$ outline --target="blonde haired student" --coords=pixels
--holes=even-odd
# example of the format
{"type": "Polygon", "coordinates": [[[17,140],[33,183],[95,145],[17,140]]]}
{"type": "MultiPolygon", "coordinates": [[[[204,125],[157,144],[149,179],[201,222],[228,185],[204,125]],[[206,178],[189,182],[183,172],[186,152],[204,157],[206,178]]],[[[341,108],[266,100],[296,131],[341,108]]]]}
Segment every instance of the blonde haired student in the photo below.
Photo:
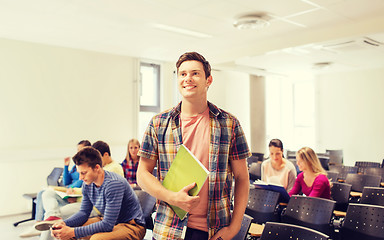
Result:
{"type": "Polygon", "coordinates": [[[130,139],[128,143],[127,152],[126,156],[122,163],[121,163],[124,173],[124,175],[128,182],[130,183],[131,187],[136,187],[137,185],[136,175],[139,162],[140,158],[137,154],[140,148],[140,142],[136,139],[130,139]]]}
{"type": "Polygon", "coordinates": [[[330,184],[325,171],[322,166],[314,150],[308,147],[303,147],[296,153],[297,164],[302,172],[298,175],[294,185],[292,189],[289,193],[290,196],[297,194],[301,191],[307,196],[313,197],[317,197],[321,198],[330,199],[331,195],[330,190],[330,184]]]}

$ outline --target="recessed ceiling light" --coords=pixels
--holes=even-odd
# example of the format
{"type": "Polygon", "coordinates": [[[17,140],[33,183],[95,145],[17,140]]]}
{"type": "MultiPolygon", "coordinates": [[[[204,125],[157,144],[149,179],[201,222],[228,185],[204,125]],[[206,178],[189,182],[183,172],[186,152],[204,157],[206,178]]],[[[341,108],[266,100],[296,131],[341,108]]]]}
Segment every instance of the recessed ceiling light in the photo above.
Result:
{"type": "Polygon", "coordinates": [[[266,27],[269,26],[270,22],[267,20],[269,20],[269,16],[264,13],[258,13],[256,14],[250,14],[241,16],[236,19],[233,24],[234,26],[235,27],[242,30],[247,29],[261,29],[266,27]]]}

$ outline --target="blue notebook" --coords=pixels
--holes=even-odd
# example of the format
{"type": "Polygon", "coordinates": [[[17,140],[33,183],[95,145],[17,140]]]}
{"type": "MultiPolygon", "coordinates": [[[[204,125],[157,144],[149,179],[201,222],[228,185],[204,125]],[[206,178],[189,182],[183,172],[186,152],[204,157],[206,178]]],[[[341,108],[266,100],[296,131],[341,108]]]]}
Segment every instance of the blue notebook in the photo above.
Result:
{"type": "Polygon", "coordinates": [[[288,203],[290,198],[289,194],[288,193],[285,188],[281,185],[274,184],[270,183],[267,183],[259,180],[257,180],[252,184],[256,187],[254,188],[261,188],[272,191],[280,193],[279,202],[284,203],[288,203]]]}

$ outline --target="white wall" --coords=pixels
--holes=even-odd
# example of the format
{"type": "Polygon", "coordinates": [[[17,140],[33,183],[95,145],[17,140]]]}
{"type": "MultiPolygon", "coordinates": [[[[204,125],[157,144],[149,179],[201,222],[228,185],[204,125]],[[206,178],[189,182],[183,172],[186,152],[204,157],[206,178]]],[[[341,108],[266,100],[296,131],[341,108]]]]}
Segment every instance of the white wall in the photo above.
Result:
{"type": "Polygon", "coordinates": [[[320,148],[325,149],[344,149],[344,165],[354,165],[354,161],[366,161],[381,162],[384,157],[384,120],[384,106],[383,108],[384,96],[383,92],[384,86],[384,68],[378,69],[364,70],[345,73],[339,73],[319,75],[316,80],[316,127],[317,143],[320,148]]]}
{"type": "Polygon", "coordinates": [[[2,171],[0,178],[3,193],[0,202],[0,216],[28,211],[31,204],[21,197],[23,193],[39,191],[46,183],[46,177],[54,166],[62,166],[64,157],[74,155],[77,142],[83,139],[87,139],[91,141],[104,140],[112,146],[112,157],[119,162],[123,159],[128,140],[137,135],[133,122],[137,116],[134,104],[135,88],[134,82],[136,74],[135,65],[135,59],[128,57],[15,41],[0,39],[0,113],[0,167],[2,171]]]}
{"type": "Polygon", "coordinates": [[[238,72],[228,71],[212,71],[213,82],[208,91],[208,100],[220,108],[234,115],[238,118],[243,129],[245,133],[249,146],[251,146],[250,127],[251,127],[250,120],[250,93],[249,89],[250,83],[250,79],[249,74],[242,73],[238,72]]]}
{"type": "MultiPolygon", "coordinates": [[[[136,130],[138,105],[137,89],[138,79],[138,60],[128,57],[10,40],[0,39],[0,86],[0,168],[4,171],[0,176],[0,182],[4,184],[2,190],[6,197],[0,198],[0,216],[30,211],[31,203],[22,197],[22,194],[37,192],[46,186],[46,177],[54,167],[63,166],[63,158],[75,154],[77,142],[83,139],[92,141],[103,140],[110,144],[113,159],[120,162],[125,156],[127,141],[133,137],[141,139],[136,130]]],[[[209,91],[209,100],[238,117],[246,134],[248,140],[250,140],[249,91],[249,75],[233,72],[214,72],[214,82],[209,91]]],[[[161,106],[162,110],[172,107],[177,98],[174,93],[176,85],[173,78],[174,63],[163,63],[161,73],[162,78],[161,89],[162,95],[161,106]]]]}

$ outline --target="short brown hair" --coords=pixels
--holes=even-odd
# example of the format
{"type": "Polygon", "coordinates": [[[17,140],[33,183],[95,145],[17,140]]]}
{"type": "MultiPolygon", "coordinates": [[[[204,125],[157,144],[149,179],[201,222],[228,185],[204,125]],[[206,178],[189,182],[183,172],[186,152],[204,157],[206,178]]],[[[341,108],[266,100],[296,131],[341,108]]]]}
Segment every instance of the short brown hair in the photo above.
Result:
{"type": "Polygon", "coordinates": [[[102,160],[100,152],[96,149],[88,146],[89,147],[85,147],[82,149],[72,158],[74,162],[77,166],[81,165],[85,163],[90,167],[93,169],[98,165],[101,167],[102,167],[102,160]]]}
{"type": "Polygon", "coordinates": [[[178,72],[180,66],[183,62],[188,61],[198,61],[202,63],[204,68],[205,76],[207,79],[210,75],[211,77],[211,67],[208,61],[200,54],[196,52],[187,52],[181,55],[176,63],[177,71],[178,72]]]}

